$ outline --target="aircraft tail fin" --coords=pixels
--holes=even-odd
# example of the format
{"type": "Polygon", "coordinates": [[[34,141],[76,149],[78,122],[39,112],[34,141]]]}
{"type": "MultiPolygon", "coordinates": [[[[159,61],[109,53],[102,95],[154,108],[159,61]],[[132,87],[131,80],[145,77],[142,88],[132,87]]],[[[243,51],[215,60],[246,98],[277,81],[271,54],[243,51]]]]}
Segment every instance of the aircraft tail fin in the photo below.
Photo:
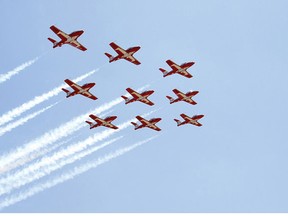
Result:
{"type": "Polygon", "coordinates": [[[112,61],[113,57],[111,54],[107,53],[104,54],[109,58],[110,63],[112,61]]]}
{"type": "Polygon", "coordinates": [[[52,39],[53,38],[48,38],[48,40],[52,42],[54,47],[55,47],[56,43],[57,44],[56,40],[52,39]]]}
{"type": "Polygon", "coordinates": [[[174,121],[176,121],[178,127],[181,123],[181,121],[177,119],[174,119],[174,121]]]}
{"type": "Polygon", "coordinates": [[[170,104],[175,100],[170,96],[165,96],[169,99],[170,103],[170,104]]]}
{"type": "Polygon", "coordinates": [[[125,100],[125,103],[128,103],[129,101],[128,97],[124,96],[120,96],[125,100]]]}
{"type": "Polygon", "coordinates": [[[131,124],[133,124],[135,128],[134,127],[135,131],[138,127],[138,124],[134,122],[131,122],[131,124]]]}
{"type": "Polygon", "coordinates": [[[169,72],[165,70],[166,69],[160,68],[158,69],[163,73],[163,77],[164,76],[169,72]]]}
{"type": "Polygon", "coordinates": [[[69,97],[70,95],[70,91],[64,88],[61,89],[66,93],[66,97],[69,97]]]}
{"type": "Polygon", "coordinates": [[[89,121],[84,121],[89,124],[90,128],[91,129],[93,125],[93,123],[89,121]]]}

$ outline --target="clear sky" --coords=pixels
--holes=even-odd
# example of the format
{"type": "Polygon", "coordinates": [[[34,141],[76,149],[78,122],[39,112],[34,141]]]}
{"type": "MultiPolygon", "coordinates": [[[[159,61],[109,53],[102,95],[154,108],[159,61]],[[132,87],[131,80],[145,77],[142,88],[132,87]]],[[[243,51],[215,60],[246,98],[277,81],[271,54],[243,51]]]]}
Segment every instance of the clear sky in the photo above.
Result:
{"type": "MultiPolygon", "coordinates": [[[[136,116],[153,111],[147,118],[161,117],[162,121],[157,124],[163,131],[157,132],[146,128],[135,131],[132,125],[87,148],[91,149],[119,136],[124,137],[102,149],[9,191],[0,195],[0,206],[8,200],[17,199],[30,190],[30,196],[2,208],[1,212],[287,212],[288,186],[287,128],[288,60],[288,16],[287,12],[288,2],[284,0],[244,0],[232,1],[174,0],[141,1],[121,0],[100,1],[88,0],[82,1],[0,0],[1,40],[0,74],[5,74],[26,62],[39,57],[35,62],[4,82],[0,83],[0,116],[61,85],[66,78],[73,79],[96,69],[100,69],[79,83],[96,82],[96,86],[90,90],[100,99],[93,101],[78,95],[67,100],[63,91],[15,117],[11,122],[1,125],[1,130],[7,125],[57,102],[54,106],[0,137],[0,162],[9,151],[16,156],[16,150],[33,141],[40,146],[38,140],[46,133],[56,129],[65,123],[123,95],[127,87],[140,88],[147,85],[156,92],[149,98],[156,104],[152,107],[139,103],[125,105],[124,101],[103,112],[104,116],[115,115],[119,117],[112,123],[121,124],[136,116]],[[140,146],[95,168],[77,175],[73,178],[35,192],[33,188],[52,182],[71,171],[106,155],[152,137],[156,135],[160,136],[140,146]],[[53,49],[48,37],[60,40],[48,27],[55,25],[66,33],[84,29],[84,34],[77,40],[89,49],[83,52],[68,45],[53,49]],[[104,52],[115,54],[109,44],[112,40],[124,48],[142,46],[135,56],[142,64],[137,66],[123,60],[109,64],[104,52]],[[167,58],[180,64],[190,61],[197,62],[188,71],[194,76],[190,79],[177,75],[163,78],[159,67],[168,69],[167,58]],[[175,96],[172,91],[175,87],[182,91],[198,90],[199,94],[193,97],[198,104],[194,106],[181,102],[170,105],[165,95],[175,96]],[[204,125],[198,128],[192,125],[177,127],[173,119],[182,113],[189,115],[204,114],[204,118],[199,121],[204,125]]],[[[89,129],[85,122],[89,115],[79,122],[81,129],[63,133],[58,140],[42,149],[47,160],[76,143],[105,130],[105,128],[89,129]]],[[[34,160],[26,162],[14,169],[0,175],[0,193],[10,184],[14,187],[13,183],[4,181],[10,176],[17,178],[16,174],[40,162],[43,155],[34,160]]],[[[47,169],[46,164],[27,176],[32,178],[47,169]]],[[[25,182],[26,178],[18,178],[18,182],[25,182]]],[[[15,159],[5,168],[16,164],[15,159]]],[[[43,140],[52,138],[51,134],[43,140]]]]}

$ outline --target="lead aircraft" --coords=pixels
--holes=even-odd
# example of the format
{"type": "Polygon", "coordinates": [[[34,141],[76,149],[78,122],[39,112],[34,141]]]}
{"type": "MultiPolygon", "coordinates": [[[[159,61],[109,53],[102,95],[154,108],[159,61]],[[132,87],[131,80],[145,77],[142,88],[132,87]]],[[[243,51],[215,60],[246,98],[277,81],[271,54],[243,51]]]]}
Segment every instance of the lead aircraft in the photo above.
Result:
{"type": "Polygon", "coordinates": [[[68,44],[73,46],[83,51],[88,50],[84,46],[77,41],[78,37],[84,33],[84,31],[83,30],[75,31],[69,34],[67,34],[60,30],[56,27],[53,24],[50,28],[61,40],[58,42],[55,40],[51,38],[49,38],[47,39],[53,43],[53,48],[60,47],[64,44],[68,44]]]}
{"type": "Polygon", "coordinates": [[[198,91],[190,91],[186,93],[186,94],[182,92],[177,89],[173,89],[173,92],[179,97],[175,99],[170,96],[166,96],[169,100],[171,105],[172,104],[176,102],[183,101],[193,105],[195,105],[198,103],[196,102],[191,98],[200,92],[198,91]]]}
{"type": "Polygon", "coordinates": [[[170,71],[169,72],[162,68],[159,68],[159,70],[163,73],[163,77],[170,76],[168,75],[176,74],[176,73],[186,77],[186,78],[190,78],[194,77],[188,72],[187,73],[187,69],[191,67],[191,66],[195,64],[195,62],[187,62],[180,65],[179,65],[175,63],[171,60],[167,60],[166,63],[173,69],[170,71]]]}
{"type": "Polygon", "coordinates": [[[182,113],[180,116],[185,120],[182,123],[180,120],[176,119],[173,119],[177,122],[177,126],[180,126],[186,124],[192,124],[199,127],[200,126],[202,126],[202,124],[197,121],[205,116],[203,115],[195,115],[192,117],[190,117],[182,113]]]}
{"type": "Polygon", "coordinates": [[[120,96],[125,100],[125,104],[128,104],[135,101],[139,101],[146,104],[151,106],[155,104],[147,98],[149,96],[154,93],[154,90],[151,90],[145,91],[141,93],[139,93],[134,90],[130,88],[125,89],[132,95],[132,97],[130,100],[129,98],[125,96],[120,96]]]}
{"type": "Polygon", "coordinates": [[[92,114],[90,114],[89,117],[93,119],[96,123],[93,123],[89,121],[86,121],[86,124],[87,122],[90,126],[90,129],[92,129],[96,127],[103,126],[113,129],[118,129],[118,127],[111,123],[111,122],[117,118],[117,116],[111,116],[107,117],[104,119],[98,117],[92,114]]]}
{"type": "Polygon", "coordinates": [[[136,127],[134,129],[136,130],[144,127],[148,127],[149,128],[157,131],[161,131],[161,129],[155,125],[155,124],[161,120],[161,118],[153,118],[149,120],[145,119],[144,118],[140,116],[136,116],[136,118],[143,124],[139,125],[138,124],[134,122],[130,122],[136,127]]]}
{"type": "Polygon", "coordinates": [[[98,98],[89,92],[89,90],[96,84],[94,83],[88,83],[81,86],[80,86],[72,81],[68,79],[63,80],[75,91],[71,92],[68,90],[64,88],[61,89],[67,94],[66,97],[67,98],[73,96],[77,94],[80,94],[93,100],[95,100],[98,98]]]}
{"type": "Polygon", "coordinates": [[[115,57],[108,53],[105,53],[105,54],[109,59],[109,63],[116,61],[120,59],[124,59],[131,62],[132,63],[136,65],[140,65],[141,63],[132,55],[136,52],[141,48],[140,46],[132,47],[125,50],[113,42],[109,44],[117,53],[119,55],[115,56],[115,57]]]}

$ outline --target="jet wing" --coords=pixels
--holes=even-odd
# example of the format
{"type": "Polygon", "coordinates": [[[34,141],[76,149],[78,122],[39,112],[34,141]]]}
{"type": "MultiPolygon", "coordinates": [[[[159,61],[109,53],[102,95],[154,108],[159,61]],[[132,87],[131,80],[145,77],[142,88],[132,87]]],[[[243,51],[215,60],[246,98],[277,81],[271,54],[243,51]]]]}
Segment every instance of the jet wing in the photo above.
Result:
{"type": "Polygon", "coordinates": [[[161,131],[161,129],[155,125],[147,125],[148,128],[149,126],[149,128],[157,131],[161,131]]]}
{"type": "Polygon", "coordinates": [[[96,122],[101,124],[103,121],[103,119],[101,119],[98,117],[92,114],[91,114],[88,116],[96,122]]]}
{"type": "Polygon", "coordinates": [[[76,91],[77,94],[80,90],[82,90],[81,86],[80,86],[72,81],[68,79],[63,80],[75,91],[76,91]]]}
{"type": "Polygon", "coordinates": [[[192,124],[199,127],[203,125],[202,124],[196,121],[194,124],[192,121],[192,124]]]}
{"type": "Polygon", "coordinates": [[[171,60],[167,60],[166,62],[172,69],[173,70],[178,70],[182,68],[177,64],[175,63],[171,60]]]}
{"type": "Polygon", "coordinates": [[[194,120],[198,120],[204,117],[204,115],[196,115],[191,118],[194,120]]]}
{"type": "Polygon", "coordinates": [[[184,63],[179,67],[188,69],[189,68],[195,64],[195,62],[188,62],[184,63]]]}
{"type": "Polygon", "coordinates": [[[103,120],[109,123],[113,121],[118,117],[116,116],[110,116],[106,118],[103,120]]]}
{"type": "Polygon", "coordinates": [[[153,102],[146,98],[147,99],[142,99],[140,100],[141,102],[151,106],[155,105],[154,104],[153,102]]]}
{"type": "Polygon", "coordinates": [[[136,96],[136,98],[140,97],[140,94],[131,88],[127,88],[126,91],[131,94],[135,99],[136,96]]]}
{"type": "Polygon", "coordinates": [[[185,120],[189,120],[190,118],[190,117],[183,113],[179,115],[185,120]]]}
{"type": "Polygon", "coordinates": [[[138,119],[143,125],[143,123],[146,124],[145,120],[146,122],[147,120],[140,116],[136,116],[137,121],[138,119]]]}
{"type": "Polygon", "coordinates": [[[194,96],[199,93],[199,91],[189,91],[191,92],[187,92],[186,94],[189,98],[190,97],[194,96]]]}
{"type": "Polygon", "coordinates": [[[176,72],[182,75],[183,76],[187,77],[188,78],[192,78],[192,75],[185,70],[186,71],[182,71],[176,72]]]}
{"type": "Polygon", "coordinates": [[[123,55],[127,52],[122,48],[113,42],[112,41],[109,45],[118,53],[118,55],[122,56],[123,55]]]}
{"type": "Polygon", "coordinates": [[[136,65],[140,65],[141,64],[135,57],[131,56],[127,57],[125,57],[125,61],[126,60],[136,65]]]}
{"type": "Polygon", "coordinates": [[[70,45],[74,46],[74,47],[79,49],[83,51],[86,51],[88,49],[85,47],[77,41],[73,41],[75,42],[69,42],[70,45]]]}
{"type": "Polygon", "coordinates": [[[178,97],[183,98],[183,94],[185,94],[177,89],[174,89],[172,90],[178,97]]]}
{"type": "Polygon", "coordinates": [[[56,27],[56,26],[53,25],[49,28],[60,38],[62,39],[60,40],[66,40],[69,36],[65,33],[56,27]]]}
{"type": "Polygon", "coordinates": [[[84,92],[80,93],[80,94],[93,100],[99,99],[96,97],[96,96],[87,91],[88,92],[84,92]]]}
{"type": "Polygon", "coordinates": [[[154,93],[154,90],[150,90],[146,91],[140,94],[143,95],[141,96],[147,97],[154,93]]]}
{"type": "Polygon", "coordinates": [[[156,124],[157,123],[162,120],[160,119],[162,118],[154,118],[150,120],[150,123],[156,124]]]}

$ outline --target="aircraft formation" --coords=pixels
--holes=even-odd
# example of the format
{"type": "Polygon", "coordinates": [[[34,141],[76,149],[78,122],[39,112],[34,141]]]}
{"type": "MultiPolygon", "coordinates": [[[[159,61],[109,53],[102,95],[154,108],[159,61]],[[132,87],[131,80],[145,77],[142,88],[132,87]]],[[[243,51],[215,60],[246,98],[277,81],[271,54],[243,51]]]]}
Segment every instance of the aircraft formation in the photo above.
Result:
{"type": "MultiPolygon", "coordinates": [[[[82,51],[86,51],[88,49],[76,40],[85,32],[83,30],[75,31],[69,34],[65,33],[53,25],[49,28],[61,39],[58,42],[51,38],[47,39],[53,43],[53,48],[60,47],[65,44],[68,44],[82,51]]],[[[109,59],[109,63],[123,59],[124,59],[136,65],[140,65],[142,63],[133,56],[141,47],[137,46],[126,49],[126,50],[116,44],[113,42],[109,44],[118,55],[114,56],[108,53],[104,53],[109,59]]],[[[74,91],[70,91],[64,88],[61,89],[66,93],[66,98],[79,94],[94,100],[99,99],[89,91],[96,83],[87,83],[81,86],[66,78],[64,82],[70,86],[74,91]]],[[[165,61],[170,67],[172,71],[167,71],[162,68],[158,69],[163,73],[163,77],[169,76],[175,74],[181,75],[187,78],[191,78],[193,77],[187,70],[196,63],[194,62],[187,62],[179,65],[170,60],[165,61]]],[[[127,104],[138,101],[153,107],[154,103],[147,98],[154,93],[154,90],[150,90],[142,92],[138,92],[130,88],[125,89],[132,97],[121,96],[127,104]]],[[[119,128],[110,122],[115,120],[118,116],[109,116],[103,119],[90,113],[89,117],[94,121],[94,123],[88,120],[86,122],[90,127],[92,129],[101,126],[107,127],[115,130],[119,128]]],[[[177,97],[176,99],[170,96],[166,96],[171,104],[181,101],[183,101],[192,105],[198,104],[191,98],[200,92],[198,91],[191,91],[184,93],[177,89],[172,90],[177,97]]],[[[153,118],[148,120],[140,116],[136,116],[136,119],[141,123],[131,122],[135,130],[146,127],[160,132],[162,130],[155,124],[162,120],[161,118],[153,118]]],[[[190,117],[183,113],[179,115],[183,118],[182,123],[179,119],[174,119],[178,126],[181,126],[185,124],[191,124],[200,127],[203,125],[197,121],[204,117],[204,115],[195,115],[190,117]]]]}

